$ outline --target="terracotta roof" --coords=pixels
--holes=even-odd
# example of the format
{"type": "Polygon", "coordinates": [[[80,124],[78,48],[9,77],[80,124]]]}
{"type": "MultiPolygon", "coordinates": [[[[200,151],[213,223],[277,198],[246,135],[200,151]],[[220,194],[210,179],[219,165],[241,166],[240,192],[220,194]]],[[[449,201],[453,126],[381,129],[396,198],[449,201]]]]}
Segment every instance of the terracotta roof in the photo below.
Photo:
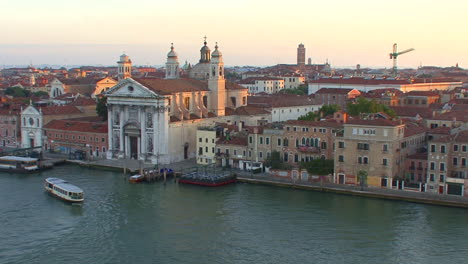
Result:
{"type": "Polygon", "coordinates": [[[411,83],[407,80],[391,79],[370,79],[364,78],[355,77],[351,78],[321,78],[317,80],[310,80],[309,83],[315,83],[336,84],[353,84],[370,85],[391,84],[407,84],[411,83]]]}
{"type": "Polygon", "coordinates": [[[103,79],[101,78],[97,78],[87,77],[85,78],[68,79],[62,78],[58,78],[59,81],[66,85],[94,85],[99,81],[103,79]]]}
{"type": "Polygon", "coordinates": [[[239,83],[244,84],[255,84],[256,81],[276,81],[283,80],[282,78],[274,77],[250,77],[252,78],[247,78],[240,81],[239,82],[239,83]]]}
{"type": "Polygon", "coordinates": [[[300,106],[315,105],[317,104],[314,98],[307,96],[303,95],[283,94],[274,94],[270,95],[264,95],[248,96],[248,104],[253,106],[257,106],[270,108],[277,107],[285,107],[300,106]]]}
{"type": "Polygon", "coordinates": [[[343,124],[337,123],[338,122],[326,121],[317,121],[297,120],[289,120],[285,122],[287,123],[285,124],[290,125],[306,126],[313,127],[321,127],[338,128],[343,127],[343,124]]]}
{"type": "Polygon", "coordinates": [[[168,95],[173,93],[184,92],[207,91],[209,91],[207,83],[198,80],[190,79],[182,78],[184,79],[168,79],[146,78],[135,78],[134,80],[151,90],[159,94],[168,95]]]}
{"type": "Polygon", "coordinates": [[[350,93],[350,92],[355,89],[341,88],[321,88],[314,94],[346,94],[350,93]]]}
{"type": "Polygon", "coordinates": [[[449,135],[451,131],[451,128],[449,127],[441,127],[443,126],[439,127],[433,128],[428,131],[429,134],[438,134],[449,135]]]}
{"type": "Polygon", "coordinates": [[[236,83],[228,81],[224,82],[226,83],[226,87],[224,87],[228,90],[246,90],[248,89],[236,83]]]}
{"type": "Polygon", "coordinates": [[[92,99],[93,98],[88,98],[80,96],[75,100],[68,105],[79,106],[84,106],[97,105],[96,100],[92,99]]]}
{"type": "Polygon", "coordinates": [[[453,121],[457,121],[468,122],[468,110],[463,110],[465,111],[453,111],[447,112],[442,114],[428,119],[433,120],[440,120],[453,121]]]}
{"type": "Polygon", "coordinates": [[[368,120],[362,119],[351,119],[347,121],[349,122],[343,125],[345,125],[349,124],[350,125],[354,125],[373,126],[390,126],[392,127],[402,125],[402,122],[400,121],[396,121],[379,118],[377,119],[372,119],[368,120]]]}
{"type": "Polygon", "coordinates": [[[423,107],[400,106],[390,106],[391,109],[394,110],[397,115],[401,117],[416,117],[417,114],[423,118],[429,118],[433,116],[433,112],[431,109],[423,107]]]}
{"type": "Polygon", "coordinates": [[[239,137],[231,136],[229,140],[228,141],[225,137],[220,139],[217,141],[217,145],[236,145],[247,146],[247,137],[239,137]]]}
{"type": "Polygon", "coordinates": [[[44,129],[49,129],[67,131],[81,132],[92,133],[98,133],[107,134],[108,128],[107,122],[92,122],[78,121],[67,119],[69,120],[53,120],[44,126],[44,129]]]}
{"type": "Polygon", "coordinates": [[[439,93],[435,91],[420,91],[414,90],[416,91],[411,91],[405,94],[407,96],[439,96],[439,93]]]}
{"type": "Polygon", "coordinates": [[[229,111],[231,114],[232,115],[261,115],[270,114],[270,112],[265,110],[264,109],[264,108],[253,106],[247,105],[249,106],[242,106],[235,109],[236,110],[229,109],[229,111]]]}
{"type": "Polygon", "coordinates": [[[468,143],[468,130],[464,130],[452,135],[445,136],[435,139],[429,142],[449,142],[464,143],[468,143]]]}
{"type": "Polygon", "coordinates": [[[427,132],[429,129],[426,127],[422,125],[411,122],[412,123],[407,123],[405,124],[404,137],[407,137],[412,136],[417,134],[421,134],[427,132]]]}
{"type": "Polygon", "coordinates": [[[75,106],[65,105],[63,106],[54,106],[40,107],[39,109],[42,111],[43,115],[59,115],[72,114],[76,114],[83,113],[75,106]]]}

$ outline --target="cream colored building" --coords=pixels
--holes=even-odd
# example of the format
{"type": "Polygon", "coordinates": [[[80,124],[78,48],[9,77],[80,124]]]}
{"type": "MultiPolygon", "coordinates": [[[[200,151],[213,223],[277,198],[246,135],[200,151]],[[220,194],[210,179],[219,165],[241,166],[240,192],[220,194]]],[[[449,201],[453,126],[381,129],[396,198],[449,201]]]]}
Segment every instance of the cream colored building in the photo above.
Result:
{"type": "Polygon", "coordinates": [[[218,138],[217,131],[216,127],[199,127],[196,132],[197,138],[196,142],[197,155],[196,153],[197,159],[196,157],[197,164],[206,165],[211,164],[216,162],[215,157],[216,142],[218,138]]]}
{"type": "Polygon", "coordinates": [[[400,121],[394,121],[379,118],[367,120],[360,119],[354,120],[349,120],[344,126],[344,133],[342,137],[337,137],[334,144],[335,152],[334,156],[335,164],[335,182],[341,184],[359,184],[357,177],[360,170],[368,172],[367,184],[371,186],[380,186],[389,188],[393,187],[393,179],[398,178],[403,178],[404,174],[406,156],[415,153],[425,145],[425,128],[412,124],[405,124],[400,121]]]}

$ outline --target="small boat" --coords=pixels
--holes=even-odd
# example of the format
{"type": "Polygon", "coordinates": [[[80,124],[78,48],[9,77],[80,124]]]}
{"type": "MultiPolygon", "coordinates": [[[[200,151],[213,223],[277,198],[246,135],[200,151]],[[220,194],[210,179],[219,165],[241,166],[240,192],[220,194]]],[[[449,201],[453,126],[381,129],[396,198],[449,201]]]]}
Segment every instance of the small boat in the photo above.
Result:
{"type": "Polygon", "coordinates": [[[66,201],[71,202],[81,202],[84,200],[83,191],[82,189],[64,180],[57,178],[46,178],[44,186],[46,191],[59,198],[66,201]]]}
{"type": "Polygon", "coordinates": [[[234,183],[237,181],[237,177],[234,175],[202,175],[195,173],[189,173],[191,174],[186,174],[181,176],[179,180],[179,183],[198,185],[203,186],[214,187],[221,186],[229,184],[234,183]]]}
{"type": "Polygon", "coordinates": [[[39,170],[38,162],[37,158],[22,157],[14,156],[4,156],[0,157],[0,171],[8,172],[21,173],[28,173],[33,172],[39,170]]]}
{"type": "Polygon", "coordinates": [[[144,175],[138,174],[134,175],[133,175],[129,177],[129,181],[130,183],[134,183],[143,182],[144,180],[144,175]]]}

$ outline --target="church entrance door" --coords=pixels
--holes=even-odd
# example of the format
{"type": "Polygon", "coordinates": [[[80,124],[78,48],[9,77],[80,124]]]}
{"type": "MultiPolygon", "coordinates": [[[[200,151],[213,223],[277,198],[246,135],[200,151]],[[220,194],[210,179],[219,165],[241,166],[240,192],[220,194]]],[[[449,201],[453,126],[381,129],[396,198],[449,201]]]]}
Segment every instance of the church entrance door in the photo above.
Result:
{"type": "Polygon", "coordinates": [[[138,137],[134,136],[131,136],[129,137],[130,141],[130,155],[131,159],[137,159],[138,157],[138,137]]]}

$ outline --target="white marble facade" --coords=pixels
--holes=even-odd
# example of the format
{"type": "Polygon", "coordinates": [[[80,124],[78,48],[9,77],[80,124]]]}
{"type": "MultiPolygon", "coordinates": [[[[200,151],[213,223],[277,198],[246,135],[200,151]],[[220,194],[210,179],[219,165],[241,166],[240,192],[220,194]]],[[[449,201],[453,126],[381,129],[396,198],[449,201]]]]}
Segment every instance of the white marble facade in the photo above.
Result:
{"type": "Polygon", "coordinates": [[[109,145],[108,158],[129,158],[134,159],[149,160],[153,163],[169,163],[168,150],[168,135],[169,109],[167,98],[159,95],[143,86],[132,79],[129,78],[122,81],[110,90],[108,96],[108,132],[109,145]]]}

